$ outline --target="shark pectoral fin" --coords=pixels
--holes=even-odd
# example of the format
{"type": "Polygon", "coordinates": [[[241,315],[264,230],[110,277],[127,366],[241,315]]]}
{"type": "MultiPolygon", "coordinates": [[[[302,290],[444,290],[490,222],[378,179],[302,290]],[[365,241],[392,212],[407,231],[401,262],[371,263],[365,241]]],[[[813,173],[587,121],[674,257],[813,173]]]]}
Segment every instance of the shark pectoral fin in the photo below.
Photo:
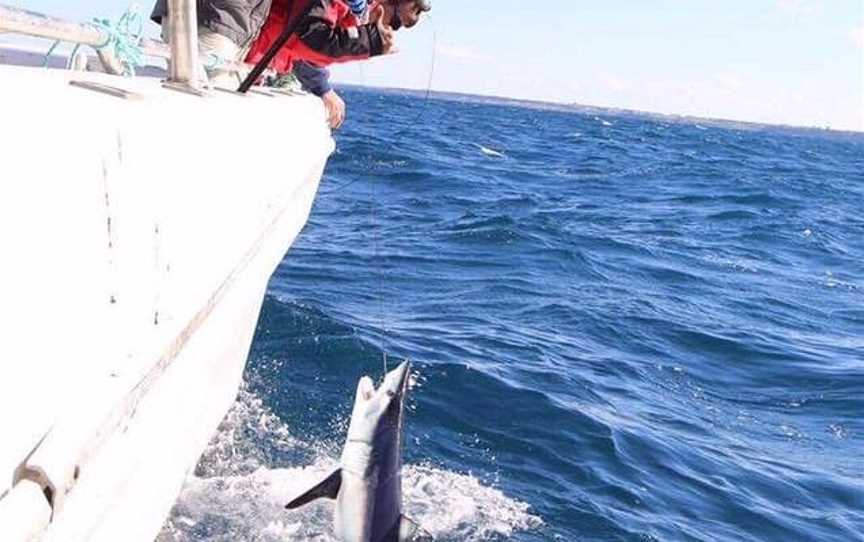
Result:
{"type": "Polygon", "coordinates": [[[296,509],[320,498],[325,498],[334,499],[337,497],[342,481],[341,469],[337,469],[324,480],[320,483],[302,495],[293,500],[284,507],[287,509],[296,509]]]}
{"type": "Polygon", "coordinates": [[[401,515],[398,532],[398,542],[429,542],[433,541],[433,536],[424,530],[415,522],[409,518],[401,515]]]}

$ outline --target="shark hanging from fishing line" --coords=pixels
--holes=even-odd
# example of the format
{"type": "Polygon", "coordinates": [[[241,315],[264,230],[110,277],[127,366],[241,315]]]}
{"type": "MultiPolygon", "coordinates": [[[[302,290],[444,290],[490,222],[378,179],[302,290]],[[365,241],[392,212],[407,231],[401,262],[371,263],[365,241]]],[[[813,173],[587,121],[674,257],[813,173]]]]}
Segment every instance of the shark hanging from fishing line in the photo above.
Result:
{"type": "Polygon", "coordinates": [[[335,499],[333,526],[336,537],[343,542],[428,542],[433,538],[412,521],[402,515],[401,467],[402,463],[404,406],[408,390],[410,364],[406,361],[385,376],[384,381],[377,390],[369,377],[364,376],[359,382],[345,445],[342,453],[340,467],[319,484],[286,505],[286,509],[295,509],[320,498],[335,499]]]}

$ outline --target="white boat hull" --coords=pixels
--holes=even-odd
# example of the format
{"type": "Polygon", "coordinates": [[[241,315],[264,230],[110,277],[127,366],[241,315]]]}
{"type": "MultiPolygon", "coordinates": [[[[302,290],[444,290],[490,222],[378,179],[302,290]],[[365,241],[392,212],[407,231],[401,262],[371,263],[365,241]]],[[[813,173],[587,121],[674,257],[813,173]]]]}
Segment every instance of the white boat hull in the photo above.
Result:
{"type": "Polygon", "coordinates": [[[326,159],[334,148],[319,99],[309,97],[215,94],[205,99],[161,88],[160,81],[0,66],[0,120],[0,230],[3,236],[0,324],[5,331],[0,351],[0,540],[24,540],[32,536],[53,542],[154,540],[182,485],[236,395],[268,279],[307,220],[326,159]],[[126,99],[71,85],[70,80],[84,78],[125,90],[126,99]]]}

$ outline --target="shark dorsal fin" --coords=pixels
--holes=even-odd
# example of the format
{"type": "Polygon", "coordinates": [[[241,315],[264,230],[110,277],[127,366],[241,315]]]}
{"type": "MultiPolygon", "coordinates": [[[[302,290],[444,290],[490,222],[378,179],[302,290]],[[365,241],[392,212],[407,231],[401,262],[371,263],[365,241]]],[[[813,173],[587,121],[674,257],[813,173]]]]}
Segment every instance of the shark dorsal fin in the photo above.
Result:
{"type": "Polygon", "coordinates": [[[296,509],[320,498],[325,498],[334,499],[337,497],[342,481],[341,469],[337,469],[324,480],[320,483],[305,493],[293,500],[284,507],[287,509],[296,509]]]}

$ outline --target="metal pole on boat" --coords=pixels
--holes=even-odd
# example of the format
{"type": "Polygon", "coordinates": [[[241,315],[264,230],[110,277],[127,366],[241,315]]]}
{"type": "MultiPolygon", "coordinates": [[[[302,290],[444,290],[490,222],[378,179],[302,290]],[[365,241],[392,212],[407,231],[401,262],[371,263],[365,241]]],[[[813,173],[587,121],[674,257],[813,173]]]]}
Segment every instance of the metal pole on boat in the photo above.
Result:
{"type": "MultiPolygon", "coordinates": [[[[103,47],[110,39],[107,30],[95,24],[70,22],[25,9],[0,4],[0,33],[7,32],[90,46],[96,49],[106,68],[110,73],[119,74],[123,72],[123,66],[113,53],[112,49],[103,47]]],[[[171,46],[147,38],[141,39],[140,46],[146,55],[170,60],[172,56],[178,60],[171,63],[172,70],[170,80],[174,88],[190,90],[195,90],[191,87],[185,87],[186,82],[198,83],[198,79],[193,76],[199,66],[210,60],[209,56],[200,54],[197,45],[197,25],[191,22],[197,21],[196,3],[189,0],[181,0],[169,3],[170,14],[169,19],[177,12],[176,18],[182,22],[175,27],[178,35],[171,46]],[[195,66],[190,66],[189,58],[195,66]]],[[[239,73],[244,73],[249,69],[244,63],[220,59],[220,67],[239,73]]],[[[174,33],[168,32],[168,42],[172,41],[174,33]]]]}
{"type": "Polygon", "coordinates": [[[173,88],[181,90],[188,90],[198,95],[201,91],[200,70],[198,42],[197,8],[195,0],[168,0],[169,43],[171,51],[171,59],[169,63],[169,76],[167,85],[173,88]]]}

